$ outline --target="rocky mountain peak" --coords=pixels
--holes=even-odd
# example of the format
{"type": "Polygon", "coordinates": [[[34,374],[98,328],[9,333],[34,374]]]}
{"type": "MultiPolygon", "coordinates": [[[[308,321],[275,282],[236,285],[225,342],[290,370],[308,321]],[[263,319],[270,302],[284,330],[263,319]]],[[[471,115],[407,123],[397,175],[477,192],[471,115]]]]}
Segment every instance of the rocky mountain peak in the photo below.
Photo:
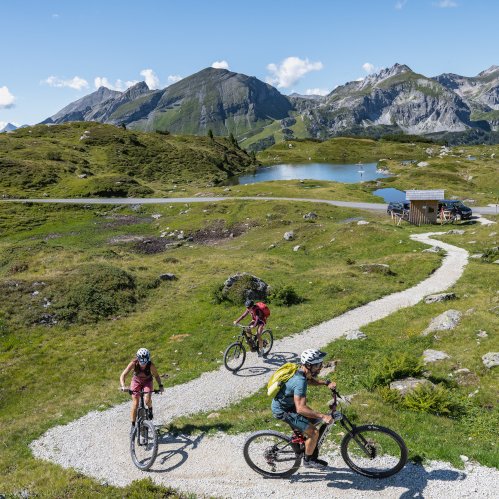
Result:
{"type": "Polygon", "coordinates": [[[497,65],[492,65],[491,67],[479,73],[478,76],[479,77],[487,76],[493,73],[498,72],[499,72],[499,66],[497,65]]]}

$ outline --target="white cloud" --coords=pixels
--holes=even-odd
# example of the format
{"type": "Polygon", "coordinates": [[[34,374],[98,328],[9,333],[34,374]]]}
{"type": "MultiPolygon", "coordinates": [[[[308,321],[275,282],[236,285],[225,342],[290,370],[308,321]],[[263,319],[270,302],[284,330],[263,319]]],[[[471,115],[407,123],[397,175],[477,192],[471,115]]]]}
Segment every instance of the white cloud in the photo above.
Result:
{"type": "Polygon", "coordinates": [[[308,72],[313,71],[321,70],[323,66],[322,62],[311,62],[307,59],[301,59],[297,57],[288,57],[281,62],[279,66],[273,63],[267,65],[267,70],[272,74],[266,78],[267,83],[273,85],[277,85],[278,88],[287,88],[291,86],[308,72]]]}
{"type": "Polygon", "coordinates": [[[55,13],[50,16],[54,19],[59,19],[61,16],[59,14],[55,13]]]}
{"type": "Polygon", "coordinates": [[[160,88],[160,84],[159,79],[152,69],[145,69],[140,72],[140,75],[144,77],[146,83],[149,88],[149,89],[154,90],[160,88]]]}
{"type": "Polygon", "coordinates": [[[168,85],[170,85],[179,81],[183,79],[183,77],[179,75],[169,75],[167,79],[168,83],[168,85]]]}
{"type": "Polygon", "coordinates": [[[305,95],[319,95],[324,96],[330,93],[330,90],[323,88],[310,88],[305,90],[305,95]]]}
{"type": "Polygon", "coordinates": [[[441,8],[452,8],[457,7],[458,4],[455,1],[451,0],[441,0],[433,4],[435,6],[441,8]]]}
{"type": "Polygon", "coordinates": [[[408,0],[397,0],[397,2],[395,4],[395,9],[400,10],[406,5],[407,1],[408,0]]]}
{"type": "Polygon", "coordinates": [[[4,109],[10,108],[14,106],[15,97],[10,92],[7,86],[4,86],[0,87],[0,108],[6,108],[4,109]]]}
{"type": "Polygon", "coordinates": [[[132,86],[139,82],[137,81],[139,80],[124,81],[117,79],[114,84],[109,81],[107,77],[96,77],[94,80],[94,84],[95,88],[105,87],[111,90],[123,91],[132,86]]]}
{"type": "Polygon", "coordinates": [[[81,90],[84,88],[88,88],[88,82],[84,79],[77,76],[70,79],[64,80],[58,77],[54,76],[50,76],[45,80],[40,83],[46,84],[52,87],[61,88],[66,88],[64,87],[71,88],[77,90],[81,90]]]}
{"type": "Polygon", "coordinates": [[[366,73],[370,74],[371,73],[375,70],[375,66],[371,63],[367,62],[363,64],[362,67],[366,73]]]}
{"type": "Polygon", "coordinates": [[[213,62],[211,66],[212,68],[223,69],[229,69],[229,65],[227,61],[225,60],[220,60],[222,61],[217,61],[213,62]]]}

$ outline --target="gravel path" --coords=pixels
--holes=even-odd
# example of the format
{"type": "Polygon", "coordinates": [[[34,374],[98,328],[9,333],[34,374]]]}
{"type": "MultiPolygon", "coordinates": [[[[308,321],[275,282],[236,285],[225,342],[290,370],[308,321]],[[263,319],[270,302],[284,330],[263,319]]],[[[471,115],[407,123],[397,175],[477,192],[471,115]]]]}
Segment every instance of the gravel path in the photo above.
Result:
{"type": "MultiPolygon", "coordinates": [[[[331,468],[323,472],[301,471],[290,480],[266,480],[251,471],[243,461],[242,450],[245,435],[229,436],[222,433],[214,437],[175,437],[167,435],[161,437],[159,455],[150,473],[141,472],[132,465],[128,450],[129,406],[128,402],[102,412],[93,412],[65,426],[54,427],[30,445],[35,457],[52,461],[64,467],[71,467],[97,479],[115,485],[123,486],[138,478],[149,476],[155,481],[183,491],[205,496],[259,498],[272,496],[278,498],[308,497],[315,493],[340,498],[381,496],[386,497],[495,497],[495,483],[499,478],[498,470],[471,464],[463,471],[459,471],[444,463],[431,463],[424,467],[409,465],[395,477],[380,481],[369,480],[351,472],[337,454],[329,456],[331,468]]],[[[297,334],[275,342],[272,357],[260,360],[253,354],[249,354],[244,368],[235,376],[222,367],[216,371],[205,373],[193,381],[166,389],[165,395],[155,398],[156,423],[163,424],[179,416],[204,411],[214,411],[234,403],[254,393],[264,385],[271,370],[310,346],[321,348],[349,331],[385,317],[402,308],[415,305],[426,295],[446,290],[458,280],[467,264],[468,254],[465,250],[431,238],[434,233],[411,235],[412,239],[431,246],[439,246],[448,252],[441,267],[428,278],[412,288],[379,299],[297,334]]]]}

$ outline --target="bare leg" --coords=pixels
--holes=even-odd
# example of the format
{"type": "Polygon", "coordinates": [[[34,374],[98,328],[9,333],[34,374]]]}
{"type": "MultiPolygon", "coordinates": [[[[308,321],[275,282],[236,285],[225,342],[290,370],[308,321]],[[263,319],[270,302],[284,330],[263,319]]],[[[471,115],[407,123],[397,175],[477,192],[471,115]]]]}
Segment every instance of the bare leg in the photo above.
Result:
{"type": "Polygon", "coordinates": [[[314,425],[310,425],[304,433],[309,437],[305,441],[305,454],[311,457],[315,450],[317,443],[319,435],[319,431],[317,429],[314,425]]]}
{"type": "Polygon", "coordinates": [[[138,397],[132,397],[132,402],[131,411],[130,415],[132,423],[135,423],[136,419],[137,412],[139,400],[138,397]]]}

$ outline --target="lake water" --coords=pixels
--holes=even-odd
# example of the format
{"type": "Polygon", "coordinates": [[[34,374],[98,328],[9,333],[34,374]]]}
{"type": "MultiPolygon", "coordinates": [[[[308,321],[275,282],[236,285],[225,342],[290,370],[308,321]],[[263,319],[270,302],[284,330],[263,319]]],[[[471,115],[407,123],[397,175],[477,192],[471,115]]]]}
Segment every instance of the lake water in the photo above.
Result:
{"type": "Polygon", "coordinates": [[[259,168],[254,174],[240,176],[238,179],[239,184],[248,184],[276,180],[303,180],[307,179],[333,181],[344,183],[356,183],[373,180],[380,178],[388,177],[389,175],[376,172],[377,168],[377,163],[352,164],[310,163],[306,164],[281,164],[259,168]]]}
{"type": "Polygon", "coordinates": [[[406,201],[406,193],[397,189],[393,188],[385,188],[381,189],[374,190],[372,194],[383,198],[385,202],[401,202],[406,201]]]}

